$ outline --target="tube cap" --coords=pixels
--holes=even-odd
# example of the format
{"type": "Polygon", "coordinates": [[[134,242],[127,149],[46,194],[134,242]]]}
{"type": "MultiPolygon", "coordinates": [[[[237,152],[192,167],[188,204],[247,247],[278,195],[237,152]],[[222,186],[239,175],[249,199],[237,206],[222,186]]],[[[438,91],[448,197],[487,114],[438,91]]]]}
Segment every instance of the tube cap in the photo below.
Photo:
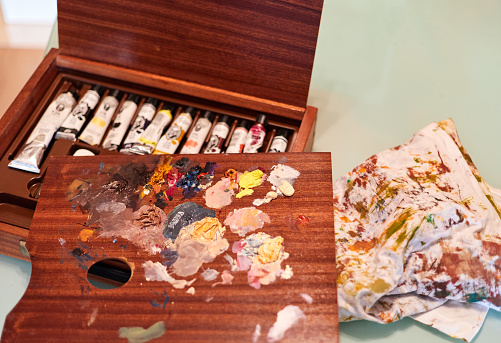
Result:
{"type": "Polygon", "coordinates": [[[94,85],[91,89],[98,93],[100,97],[104,92],[104,88],[102,86],[98,85],[94,85]]]}
{"type": "Polygon", "coordinates": [[[68,91],[73,97],[76,101],[77,99],[78,101],[79,91],[76,87],[73,86],[72,85],[68,91]]]}
{"type": "Polygon", "coordinates": [[[185,107],[182,111],[182,113],[187,113],[193,118],[195,116],[197,109],[193,107],[189,106],[187,107],[185,107]]]}
{"type": "Polygon", "coordinates": [[[238,123],[237,127],[242,127],[248,130],[250,125],[250,123],[246,120],[241,120],[239,124],[238,123]]]}
{"type": "Polygon", "coordinates": [[[119,99],[121,96],[121,91],[117,89],[113,89],[109,91],[108,96],[111,96],[117,98],[115,99],[119,99]]]}
{"type": "Polygon", "coordinates": [[[209,120],[210,121],[212,121],[214,117],[214,113],[208,110],[203,113],[202,117],[209,120]]]}
{"type": "Polygon", "coordinates": [[[219,116],[218,122],[223,122],[227,124],[229,124],[230,118],[228,115],[224,115],[220,117],[219,116]]]}
{"type": "Polygon", "coordinates": [[[267,116],[264,114],[259,114],[256,120],[256,122],[261,124],[265,126],[267,125],[267,116]]]}
{"type": "Polygon", "coordinates": [[[277,132],[275,136],[282,136],[287,139],[290,133],[289,134],[289,130],[282,128],[280,128],[277,132]]]}
{"type": "Polygon", "coordinates": [[[154,106],[155,107],[157,107],[159,100],[151,97],[149,97],[145,100],[145,104],[150,104],[154,106]]]}
{"type": "Polygon", "coordinates": [[[132,93],[128,95],[126,100],[129,101],[131,101],[137,104],[139,101],[139,96],[136,94],[132,94],[132,93]]]}

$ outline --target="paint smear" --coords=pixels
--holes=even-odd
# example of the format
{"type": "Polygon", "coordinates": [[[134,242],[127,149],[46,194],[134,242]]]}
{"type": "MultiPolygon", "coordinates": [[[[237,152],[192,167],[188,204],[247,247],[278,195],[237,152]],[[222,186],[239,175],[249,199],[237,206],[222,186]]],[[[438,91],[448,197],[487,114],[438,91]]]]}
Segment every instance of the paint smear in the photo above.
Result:
{"type": "Polygon", "coordinates": [[[288,265],[287,264],[284,270],[280,275],[281,279],[291,279],[293,275],[293,272],[292,267],[291,267],[288,265]]]}
{"type": "Polygon", "coordinates": [[[228,262],[230,265],[230,267],[232,272],[236,272],[243,269],[239,269],[239,268],[235,259],[233,259],[230,255],[226,254],[225,253],[224,257],[228,262]]]}
{"type": "MultiPolygon", "coordinates": [[[[289,166],[283,164],[279,164],[272,167],[272,170],[268,178],[268,180],[274,187],[277,191],[277,193],[282,194],[280,187],[282,186],[282,182],[285,181],[292,187],[296,179],[300,176],[300,172],[289,166]]],[[[287,193],[291,191],[286,184],[285,188],[287,193]]],[[[284,190],[284,188],[281,189],[284,190]]],[[[292,191],[293,194],[293,188],[292,191]]]]}
{"type": "Polygon", "coordinates": [[[180,256],[172,266],[175,274],[183,277],[195,274],[203,264],[211,262],[220,254],[227,250],[229,246],[228,241],[223,236],[225,232],[225,228],[220,223],[217,218],[206,217],[183,228],[176,239],[171,250],[176,250],[180,256]]]}
{"type": "Polygon", "coordinates": [[[251,232],[263,227],[265,223],[272,223],[268,215],[262,211],[257,209],[254,207],[248,207],[246,208],[236,209],[228,215],[224,222],[224,224],[229,226],[231,231],[237,234],[242,237],[251,232]]]}
{"type": "Polygon", "coordinates": [[[277,313],[277,320],[270,329],[267,336],[267,341],[271,343],[279,341],[283,339],[285,334],[287,330],[296,325],[301,319],[305,319],[305,316],[302,310],[297,306],[292,305],[288,305],[277,313]]]}
{"type": "Polygon", "coordinates": [[[195,289],[194,287],[190,287],[186,292],[187,294],[194,295],[195,293],[195,289]]]}
{"type": "Polygon", "coordinates": [[[215,169],[218,165],[214,162],[207,162],[203,168],[197,165],[191,168],[187,171],[185,175],[178,180],[176,186],[182,189],[183,196],[187,199],[191,199],[203,189],[205,189],[209,187],[212,181],[214,174],[215,169]]]}
{"type": "Polygon", "coordinates": [[[258,340],[261,335],[261,326],[260,324],[256,324],[256,327],[253,333],[252,337],[252,341],[253,343],[257,343],[258,340]]]}
{"type": "Polygon", "coordinates": [[[166,306],[170,299],[166,290],[163,290],[163,293],[155,292],[155,293],[160,299],[160,301],[155,299],[151,300],[150,303],[153,307],[155,307],[165,309],[166,306]]]}
{"type": "Polygon", "coordinates": [[[152,204],[153,205],[144,205],[134,212],[129,208],[124,209],[119,215],[113,215],[109,214],[100,218],[100,223],[101,227],[100,234],[101,237],[121,237],[128,240],[137,246],[142,248],[150,254],[157,254],[167,247],[167,241],[163,235],[163,232],[167,216],[163,210],[152,204]]]}
{"type": "Polygon", "coordinates": [[[92,312],[87,323],[87,326],[91,326],[93,324],[97,317],[98,312],[98,308],[96,307],[92,312]]]}
{"type": "Polygon", "coordinates": [[[151,326],[149,328],[145,329],[141,327],[123,327],[119,328],[119,337],[128,339],[128,343],[142,343],[147,342],[153,339],[161,337],[165,333],[166,329],[163,321],[159,321],[151,326]]]}
{"type": "Polygon", "coordinates": [[[82,229],[78,235],[78,239],[79,237],[82,242],[87,242],[92,235],[94,234],[94,230],[90,229],[82,229]]]}
{"type": "Polygon", "coordinates": [[[145,279],[148,281],[166,281],[170,283],[173,287],[177,289],[181,289],[192,284],[196,279],[190,281],[184,280],[177,280],[170,276],[165,266],[158,262],[147,261],[142,264],[145,271],[145,279]]]}
{"type": "Polygon", "coordinates": [[[202,278],[206,281],[212,281],[216,279],[218,277],[219,273],[217,270],[209,268],[208,268],[203,272],[201,274],[202,278]]]}
{"type": "Polygon", "coordinates": [[[239,181],[240,191],[236,196],[236,198],[240,198],[244,196],[253,194],[253,188],[258,186],[262,184],[263,180],[263,173],[259,168],[251,172],[246,171],[239,177],[239,181]]]}
{"type": "Polygon", "coordinates": [[[300,295],[303,299],[305,301],[309,304],[312,304],[313,302],[313,298],[308,294],[304,293],[300,293],[300,295]]]}
{"type": "MultiPolygon", "coordinates": [[[[285,271],[281,269],[281,262],[288,258],[289,254],[284,251],[282,236],[272,237],[264,233],[260,232],[251,235],[233,244],[232,251],[237,254],[237,265],[240,271],[247,271],[248,282],[251,287],[258,289],[263,285],[267,285],[272,283],[285,271]]],[[[288,272],[292,275],[292,269],[288,272]]]]}
{"type": "Polygon", "coordinates": [[[175,241],[181,229],[195,222],[207,217],[215,217],[215,211],[208,209],[203,208],[202,206],[197,204],[193,202],[186,202],[177,206],[168,214],[167,219],[167,223],[163,232],[164,236],[168,239],[175,241]]]}
{"type": "Polygon", "coordinates": [[[278,197],[278,194],[275,192],[273,191],[269,191],[264,198],[260,199],[256,199],[253,201],[253,205],[256,206],[260,206],[264,204],[266,204],[270,202],[278,197]]]}
{"type": "Polygon", "coordinates": [[[221,275],[221,277],[222,281],[213,284],[212,287],[214,287],[217,285],[231,285],[234,278],[230,271],[226,270],[225,269],[221,275]]]}
{"type": "Polygon", "coordinates": [[[212,208],[219,209],[223,207],[227,206],[231,204],[235,196],[234,189],[238,188],[237,184],[231,182],[230,178],[223,178],[213,186],[207,189],[204,195],[207,207],[212,208]]]}

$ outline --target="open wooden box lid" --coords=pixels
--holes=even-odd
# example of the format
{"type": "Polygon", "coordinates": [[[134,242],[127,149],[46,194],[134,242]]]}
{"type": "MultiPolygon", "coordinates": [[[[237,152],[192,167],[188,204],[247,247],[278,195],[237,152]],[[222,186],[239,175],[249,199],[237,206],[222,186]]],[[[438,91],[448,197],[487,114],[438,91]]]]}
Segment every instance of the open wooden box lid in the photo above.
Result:
{"type": "Polygon", "coordinates": [[[212,88],[287,106],[299,114],[306,106],[322,8],[323,0],[300,1],[296,0],[152,0],[144,2],[131,0],[58,0],[59,45],[61,54],[163,76],[212,88]]]}

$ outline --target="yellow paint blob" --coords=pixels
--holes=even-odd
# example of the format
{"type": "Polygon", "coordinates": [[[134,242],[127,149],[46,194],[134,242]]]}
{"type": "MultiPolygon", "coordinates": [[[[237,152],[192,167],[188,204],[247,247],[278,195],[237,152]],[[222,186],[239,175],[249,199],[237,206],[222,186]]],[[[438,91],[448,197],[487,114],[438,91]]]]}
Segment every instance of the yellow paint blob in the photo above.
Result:
{"type": "Polygon", "coordinates": [[[94,231],[91,229],[82,229],[79,234],[79,236],[80,240],[84,242],[88,241],[88,239],[92,236],[94,231]]]}
{"type": "Polygon", "coordinates": [[[279,236],[266,242],[258,248],[258,254],[257,258],[260,263],[268,263],[275,262],[280,256],[282,249],[283,238],[279,236]]]}
{"type": "MultiPolygon", "coordinates": [[[[150,185],[153,187],[158,184],[160,183],[164,183],[164,175],[167,175],[172,168],[171,162],[172,158],[172,157],[169,156],[162,160],[157,166],[155,170],[148,183],[150,185]]],[[[144,187],[143,188],[140,195],[141,197],[142,198],[150,193],[150,190],[144,187]]]]}
{"type": "Polygon", "coordinates": [[[169,173],[169,172],[172,168],[171,162],[172,158],[172,157],[169,156],[157,166],[153,174],[150,179],[149,184],[153,185],[164,181],[164,175],[169,173]]]}
{"type": "Polygon", "coordinates": [[[217,233],[217,232],[221,232],[221,236],[225,231],[225,230],[217,218],[210,217],[206,217],[206,218],[194,223],[194,229],[192,233],[192,238],[196,240],[201,243],[205,243],[213,241],[217,233]]]}
{"type": "Polygon", "coordinates": [[[262,184],[262,180],[263,172],[258,169],[251,172],[246,171],[240,176],[239,181],[239,185],[241,190],[236,196],[236,198],[240,198],[244,196],[252,194],[253,192],[252,188],[253,188],[262,184]]]}

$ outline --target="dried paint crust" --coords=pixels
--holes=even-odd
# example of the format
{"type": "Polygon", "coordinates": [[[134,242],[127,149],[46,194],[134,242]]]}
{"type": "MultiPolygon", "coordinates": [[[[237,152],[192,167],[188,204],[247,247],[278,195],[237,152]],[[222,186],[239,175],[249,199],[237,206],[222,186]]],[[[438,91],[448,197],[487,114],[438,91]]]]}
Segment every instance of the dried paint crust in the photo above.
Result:
{"type": "MultiPolygon", "coordinates": [[[[431,124],[417,133],[403,145],[378,153],[339,179],[334,186],[334,197],[339,313],[341,321],[364,319],[386,323],[408,316],[431,310],[450,300],[461,302],[473,302],[497,310],[501,310],[501,259],[501,214],[496,202],[499,192],[484,182],[460,143],[453,122],[449,120],[431,124]]],[[[461,338],[471,339],[479,328],[476,323],[483,320],[486,311],[480,309],[472,318],[472,329],[461,338]]]]}

